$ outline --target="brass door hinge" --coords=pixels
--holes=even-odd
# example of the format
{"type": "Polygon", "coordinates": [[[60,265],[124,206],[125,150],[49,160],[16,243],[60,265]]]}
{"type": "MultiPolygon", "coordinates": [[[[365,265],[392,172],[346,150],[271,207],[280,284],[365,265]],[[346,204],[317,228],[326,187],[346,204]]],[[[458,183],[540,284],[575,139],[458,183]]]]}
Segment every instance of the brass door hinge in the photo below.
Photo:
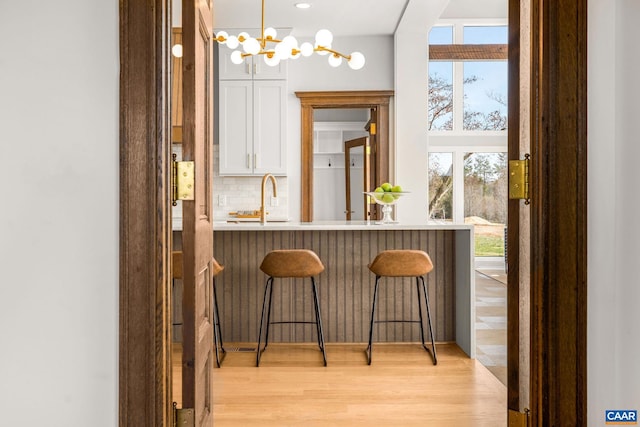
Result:
{"type": "Polygon", "coordinates": [[[185,408],[177,409],[177,403],[173,401],[173,427],[195,427],[195,412],[193,408],[185,408]]]}
{"type": "Polygon", "coordinates": [[[511,410],[508,411],[508,427],[529,427],[531,418],[529,409],[525,408],[524,412],[522,412],[511,410]]]}
{"type": "Polygon", "coordinates": [[[525,158],[522,160],[513,160],[509,161],[509,199],[524,199],[526,205],[530,204],[529,189],[530,184],[529,181],[529,171],[530,155],[525,153],[525,158]]]}
{"type": "Polygon", "coordinates": [[[175,161],[177,155],[173,154],[172,171],[172,205],[176,206],[178,200],[194,200],[195,174],[195,166],[193,161],[175,161]]]}

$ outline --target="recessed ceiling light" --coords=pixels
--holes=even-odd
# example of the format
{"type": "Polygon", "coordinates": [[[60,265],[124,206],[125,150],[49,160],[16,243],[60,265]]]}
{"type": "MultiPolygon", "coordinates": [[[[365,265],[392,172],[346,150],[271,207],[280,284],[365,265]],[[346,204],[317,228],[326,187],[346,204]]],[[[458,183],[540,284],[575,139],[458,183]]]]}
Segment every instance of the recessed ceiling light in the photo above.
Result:
{"type": "Polygon", "coordinates": [[[307,9],[311,7],[311,4],[309,3],[305,3],[301,2],[299,3],[295,3],[295,6],[298,8],[303,9],[307,9]]]}

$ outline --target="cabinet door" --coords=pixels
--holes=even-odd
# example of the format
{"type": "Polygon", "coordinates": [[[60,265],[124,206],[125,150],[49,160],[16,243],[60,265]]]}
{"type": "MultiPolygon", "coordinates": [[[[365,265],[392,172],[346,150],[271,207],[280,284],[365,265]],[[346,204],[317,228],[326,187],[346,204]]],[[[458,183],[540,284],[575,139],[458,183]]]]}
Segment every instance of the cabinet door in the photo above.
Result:
{"type": "Polygon", "coordinates": [[[254,121],[253,128],[254,140],[253,144],[254,156],[254,173],[259,175],[269,173],[282,175],[286,174],[286,82],[279,80],[273,81],[254,81],[254,112],[253,117],[254,121]]]}
{"type": "Polygon", "coordinates": [[[243,64],[233,64],[230,57],[233,50],[228,48],[226,45],[217,45],[218,53],[218,74],[219,80],[251,80],[253,77],[253,61],[252,57],[245,57],[243,64]]]}
{"type": "Polygon", "coordinates": [[[288,62],[287,60],[281,61],[275,66],[271,66],[267,65],[264,61],[263,55],[252,57],[253,61],[253,68],[252,66],[253,78],[255,80],[286,80],[287,76],[287,66],[288,62]]]}
{"type": "Polygon", "coordinates": [[[248,175],[252,173],[253,157],[252,143],[253,133],[252,125],[253,121],[253,90],[251,81],[219,81],[219,163],[220,175],[248,175]]]}
{"type": "Polygon", "coordinates": [[[268,66],[264,61],[263,55],[259,55],[254,57],[249,56],[244,58],[244,64],[235,64],[231,61],[230,57],[233,50],[224,45],[218,45],[218,76],[220,80],[249,80],[251,79],[262,80],[266,79],[271,80],[283,80],[287,78],[287,61],[282,61],[276,66],[268,66]]]}

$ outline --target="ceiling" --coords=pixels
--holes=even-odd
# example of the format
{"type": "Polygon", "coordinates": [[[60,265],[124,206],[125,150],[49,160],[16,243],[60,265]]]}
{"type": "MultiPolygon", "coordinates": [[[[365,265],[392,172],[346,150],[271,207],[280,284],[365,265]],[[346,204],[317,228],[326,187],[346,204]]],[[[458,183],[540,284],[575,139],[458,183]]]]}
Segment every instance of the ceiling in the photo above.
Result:
{"type": "MultiPolygon", "coordinates": [[[[313,36],[319,30],[323,28],[329,29],[335,36],[352,36],[389,35],[393,34],[409,2],[414,1],[428,2],[432,0],[378,0],[374,2],[370,0],[304,0],[313,5],[308,9],[298,9],[293,5],[301,0],[265,0],[265,27],[290,28],[293,35],[306,37],[313,36]]],[[[261,28],[261,0],[214,0],[215,28],[261,28]]],[[[507,18],[507,0],[450,0],[441,17],[450,19],[461,18],[507,18]]]]}

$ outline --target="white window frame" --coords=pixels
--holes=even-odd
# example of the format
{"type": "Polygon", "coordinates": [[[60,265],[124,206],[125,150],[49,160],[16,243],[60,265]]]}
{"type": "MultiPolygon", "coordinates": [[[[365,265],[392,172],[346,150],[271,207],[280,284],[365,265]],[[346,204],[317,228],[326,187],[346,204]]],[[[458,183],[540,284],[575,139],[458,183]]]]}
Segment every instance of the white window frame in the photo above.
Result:
{"type": "MultiPolygon", "coordinates": [[[[508,142],[507,137],[507,130],[501,131],[472,131],[463,129],[464,105],[464,97],[463,84],[464,80],[463,61],[451,61],[453,65],[453,130],[428,130],[427,147],[427,153],[452,153],[453,166],[452,170],[453,210],[453,223],[464,223],[464,154],[469,152],[488,153],[507,153],[508,142]],[[483,143],[473,143],[479,140],[483,143]]],[[[463,32],[465,26],[505,26],[509,23],[504,19],[442,19],[434,26],[442,26],[453,27],[453,44],[463,44],[463,32]]]]}

